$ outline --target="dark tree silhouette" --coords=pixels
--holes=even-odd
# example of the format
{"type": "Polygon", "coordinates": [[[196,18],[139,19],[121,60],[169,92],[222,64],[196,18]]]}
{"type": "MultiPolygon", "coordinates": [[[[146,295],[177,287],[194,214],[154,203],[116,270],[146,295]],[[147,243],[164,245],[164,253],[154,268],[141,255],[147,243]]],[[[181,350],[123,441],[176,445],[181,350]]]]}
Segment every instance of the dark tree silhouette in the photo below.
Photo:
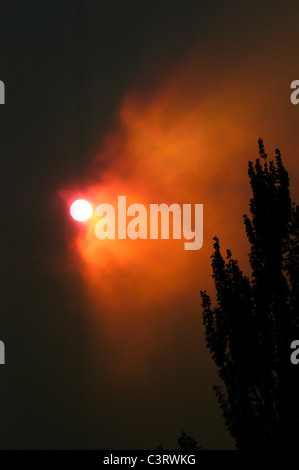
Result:
{"type": "Polygon", "coordinates": [[[249,449],[290,447],[298,441],[299,433],[299,370],[290,361],[290,344],[295,339],[299,339],[299,317],[298,302],[299,280],[299,207],[292,203],[290,196],[288,174],[283,165],[279,149],[275,153],[275,161],[268,162],[264,148],[263,141],[259,138],[259,151],[261,159],[256,159],[255,164],[249,162],[249,175],[252,191],[252,198],[250,202],[250,218],[245,215],[244,220],[247,236],[251,247],[249,258],[251,269],[250,279],[244,275],[228,249],[225,261],[220,251],[219,239],[215,237],[214,250],[212,257],[213,277],[217,293],[217,306],[212,309],[210,296],[202,292],[203,319],[207,344],[225,387],[214,387],[228,428],[234,438],[238,449],[249,449]]]}
{"type": "MultiPolygon", "coordinates": [[[[190,436],[189,436],[183,431],[181,431],[181,433],[177,441],[181,450],[186,451],[192,451],[199,450],[203,449],[198,445],[198,443],[195,439],[190,436]]],[[[157,449],[158,451],[162,452],[166,450],[163,446],[164,445],[160,444],[157,449]]]]}
{"type": "Polygon", "coordinates": [[[184,431],[182,431],[180,436],[178,439],[178,443],[180,447],[180,449],[184,451],[189,451],[199,450],[203,449],[199,446],[197,441],[191,437],[187,435],[184,431]]]}

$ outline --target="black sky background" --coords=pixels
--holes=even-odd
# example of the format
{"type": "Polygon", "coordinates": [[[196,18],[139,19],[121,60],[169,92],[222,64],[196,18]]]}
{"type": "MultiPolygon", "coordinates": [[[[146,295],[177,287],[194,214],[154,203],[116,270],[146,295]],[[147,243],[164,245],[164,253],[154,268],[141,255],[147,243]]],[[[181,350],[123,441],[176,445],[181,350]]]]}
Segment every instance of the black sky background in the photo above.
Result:
{"type": "MultiPolygon", "coordinates": [[[[84,313],[84,296],[80,278],[75,272],[62,273],[53,269],[52,260],[63,256],[67,247],[65,209],[56,198],[57,189],[79,181],[87,170],[127,90],[132,88],[149,91],[174,70],[195,43],[206,44],[207,55],[214,54],[215,76],[224,74],[228,63],[236,61],[258,44],[260,38],[284,17],[285,3],[275,2],[161,1],[13,1],[1,1],[1,21],[0,78],[6,85],[6,104],[0,108],[1,124],[1,299],[0,338],[5,342],[7,363],[0,371],[0,449],[77,449],[149,446],[155,431],[148,422],[149,429],[139,430],[142,407],[155,406],[155,399],[150,405],[136,401],[133,391],[126,401],[128,408],[122,415],[132,420],[131,432],[124,437],[115,415],[109,428],[109,410],[114,409],[117,416],[118,397],[102,383],[97,383],[94,394],[99,396],[97,409],[89,410],[84,393],[89,360],[85,346],[87,340],[84,313]],[[89,428],[91,413],[103,415],[102,426],[89,428]]],[[[226,432],[220,413],[211,408],[210,426],[213,425],[214,434],[208,431],[215,448],[232,448],[233,444],[226,432]]],[[[178,433],[171,423],[165,423],[166,430],[174,443],[178,433]]],[[[97,352],[105,358],[105,340],[104,336],[97,352]]],[[[187,415],[194,413],[185,403],[187,415]]],[[[153,448],[159,444],[158,438],[152,444],[153,448]]],[[[287,29],[287,21],[280,26],[287,29]]],[[[203,434],[206,424],[202,423],[203,434]]]]}

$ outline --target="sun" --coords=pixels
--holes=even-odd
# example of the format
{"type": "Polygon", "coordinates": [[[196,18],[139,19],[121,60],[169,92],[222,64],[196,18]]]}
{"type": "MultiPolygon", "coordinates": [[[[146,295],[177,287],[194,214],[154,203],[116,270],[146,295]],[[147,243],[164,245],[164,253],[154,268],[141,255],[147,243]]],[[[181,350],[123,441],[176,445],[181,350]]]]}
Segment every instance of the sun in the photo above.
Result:
{"type": "Polygon", "coordinates": [[[88,220],[91,217],[92,213],[92,208],[91,204],[87,201],[83,199],[78,199],[71,204],[70,209],[70,213],[71,215],[76,221],[81,222],[88,220]]]}

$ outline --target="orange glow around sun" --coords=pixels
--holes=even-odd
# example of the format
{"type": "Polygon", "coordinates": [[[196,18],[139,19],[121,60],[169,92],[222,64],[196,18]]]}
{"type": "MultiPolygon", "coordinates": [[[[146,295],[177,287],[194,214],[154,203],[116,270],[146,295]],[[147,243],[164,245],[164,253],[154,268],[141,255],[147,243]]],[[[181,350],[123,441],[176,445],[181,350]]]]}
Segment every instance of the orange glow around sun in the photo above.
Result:
{"type": "MultiPolygon", "coordinates": [[[[247,213],[250,190],[247,172],[248,161],[257,158],[257,140],[260,135],[260,123],[256,121],[256,110],[249,95],[242,93],[240,76],[232,77],[217,88],[217,96],[212,89],[200,94],[200,83],[190,80],[191,71],[153,92],[132,94],[125,98],[118,114],[118,122],[107,136],[102,146],[103,150],[96,156],[83,185],[78,188],[65,189],[61,192],[68,206],[76,199],[86,199],[94,208],[101,203],[108,203],[116,207],[118,195],[127,195],[127,204],[140,203],[147,207],[152,203],[204,204],[203,238],[203,246],[199,251],[184,252],[183,240],[98,240],[94,234],[97,219],[94,215],[83,224],[75,224],[70,240],[70,250],[85,285],[90,316],[98,327],[105,328],[112,344],[111,367],[122,375],[134,370],[138,376],[145,373],[144,362],[153,352],[161,319],[166,315],[169,330],[165,344],[173,339],[171,331],[180,330],[181,321],[194,321],[200,329],[200,290],[213,291],[210,256],[213,250],[213,236],[219,235],[224,254],[226,248],[231,248],[234,256],[246,270],[248,247],[242,216],[247,213]],[[234,100],[227,100],[234,90],[234,100]],[[188,305],[193,313],[188,317],[188,305]]],[[[262,91],[257,90],[257,99],[262,91]]]]}
{"type": "Polygon", "coordinates": [[[184,105],[177,97],[177,88],[168,87],[167,91],[163,90],[154,97],[127,96],[120,111],[120,127],[106,138],[104,151],[96,157],[86,184],[77,191],[71,189],[64,191],[65,200],[70,204],[78,195],[89,201],[94,208],[101,203],[110,203],[116,208],[118,195],[127,195],[127,204],[140,203],[147,207],[152,203],[204,204],[204,242],[202,250],[191,252],[184,251],[184,240],[98,240],[95,235],[95,226],[98,218],[93,215],[85,224],[74,227],[76,236],[70,241],[70,250],[78,256],[79,262],[77,266],[85,283],[88,304],[96,325],[104,324],[111,342],[114,346],[110,367],[119,374],[134,374],[139,377],[145,374],[144,361],[157,340],[156,330],[160,321],[173,303],[173,311],[170,329],[180,321],[190,301],[200,303],[200,290],[210,286],[210,256],[212,248],[212,237],[217,233],[233,238],[228,228],[235,216],[235,211],[230,211],[238,204],[233,193],[227,190],[230,185],[234,184],[241,165],[246,166],[245,161],[239,163],[225,182],[221,176],[229,153],[237,153],[247,136],[228,119],[227,111],[212,116],[208,108],[184,105]],[[128,348],[128,334],[131,342],[128,348]]]}

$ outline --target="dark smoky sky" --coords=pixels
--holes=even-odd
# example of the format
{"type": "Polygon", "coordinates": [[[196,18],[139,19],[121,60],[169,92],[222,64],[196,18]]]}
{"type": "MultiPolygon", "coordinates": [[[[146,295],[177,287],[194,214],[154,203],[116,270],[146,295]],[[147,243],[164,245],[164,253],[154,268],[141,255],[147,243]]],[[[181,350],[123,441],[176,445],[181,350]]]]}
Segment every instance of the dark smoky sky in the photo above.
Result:
{"type": "MultiPolygon", "coordinates": [[[[78,228],[69,220],[68,209],[59,195],[61,191],[98,184],[103,173],[110,175],[115,183],[130,166],[130,190],[134,189],[134,178],[158,194],[171,194],[172,185],[162,176],[151,182],[146,180],[147,156],[139,157],[144,167],[138,167],[138,141],[135,132],[141,122],[143,132],[154,119],[145,117],[156,111],[174,127],[186,110],[193,109],[193,126],[200,125],[215,155],[217,138],[225,150],[223,159],[217,154],[214,167],[208,159],[202,169],[206,176],[205,203],[223,206],[223,194],[229,194],[230,210],[225,216],[232,227],[247,209],[248,195],[246,169],[261,133],[273,149],[281,145],[288,154],[286,163],[295,184],[298,177],[298,164],[294,156],[299,143],[297,129],[299,109],[290,104],[290,82],[298,77],[298,6],[295,2],[261,1],[242,2],[232,1],[40,1],[2,0],[0,4],[1,39],[0,50],[0,79],[5,82],[6,103],[1,109],[1,294],[0,339],[5,342],[7,364],[0,369],[0,449],[154,449],[161,443],[173,448],[182,428],[206,449],[234,449],[234,443],[227,432],[212,389],[217,377],[214,365],[204,346],[199,295],[191,293],[198,280],[211,279],[208,264],[212,246],[209,241],[203,263],[204,271],[199,275],[195,264],[202,262],[199,254],[182,265],[190,272],[190,293],[175,292],[166,284],[179,282],[165,273],[165,297],[155,294],[150,275],[141,273],[145,280],[143,287],[129,259],[121,271],[125,283],[115,284],[116,273],[108,285],[113,305],[103,298],[100,285],[88,285],[79,255],[71,250],[78,228]],[[121,163],[111,143],[121,140],[119,109],[130,132],[121,163]],[[226,187],[223,169],[231,153],[237,158],[241,149],[245,157],[230,170],[230,189],[226,187]],[[164,111],[158,106],[167,94],[168,84],[173,94],[164,111]],[[124,104],[132,94],[145,111],[124,104]],[[154,298],[143,304],[138,300],[139,284],[144,299],[154,298]],[[213,125],[226,131],[214,138],[213,125]],[[127,303],[126,290],[135,299],[130,307],[127,303]],[[227,142],[236,130],[235,143],[227,142]],[[206,121],[197,117],[204,109],[206,121]],[[145,320],[138,320],[139,308],[145,320]],[[112,325],[116,321],[122,331],[112,325]]],[[[169,174],[180,184],[196,160],[192,157],[185,165],[174,162],[169,174]]],[[[223,227],[224,242],[235,243],[237,254],[246,258],[245,242],[238,244],[235,234],[223,227]]],[[[209,217],[209,236],[221,228],[221,216],[209,217]]],[[[177,189],[180,196],[200,197],[193,181],[188,191],[177,189]]],[[[152,173],[167,172],[166,164],[153,163],[152,173]]],[[[157,148],[165,150],[162,131],[157,148]]],[[[156,262],[155,269],[164,273],[165,267],[156,262]]],[[[191,136],[180,127],[184,139],[191,136]]]]}

